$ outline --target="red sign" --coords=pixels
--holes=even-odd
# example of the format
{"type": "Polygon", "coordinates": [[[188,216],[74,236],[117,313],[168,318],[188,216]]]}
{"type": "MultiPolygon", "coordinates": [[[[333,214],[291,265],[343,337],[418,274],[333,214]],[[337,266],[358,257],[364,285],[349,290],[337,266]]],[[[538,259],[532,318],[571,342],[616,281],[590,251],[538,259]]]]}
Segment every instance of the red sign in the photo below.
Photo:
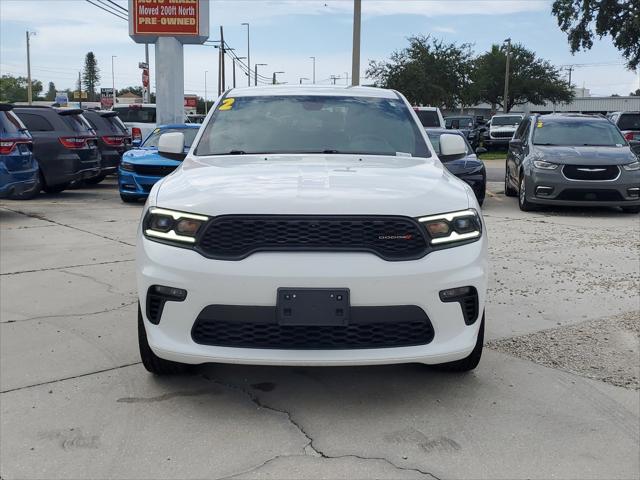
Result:
{"type": "Polygon", "coordinates": [[[187,107],[196,108],[197,106],[197,96],[186,96],[185,94],[184,101],[184,106],[187,107]]]}
{"type": "Polygon", "coordinates": [[[199,31],[199,0],[133,0],[133,27],[135,35],[161,35],[165,36],[198,35],[199,31]]]}
{"type": "Polygon", "coordinates": [[[148,69],[143,69],[142,74],[142,83],[143,87],[148,88],[149,86],[149,73],[148,69]]]}

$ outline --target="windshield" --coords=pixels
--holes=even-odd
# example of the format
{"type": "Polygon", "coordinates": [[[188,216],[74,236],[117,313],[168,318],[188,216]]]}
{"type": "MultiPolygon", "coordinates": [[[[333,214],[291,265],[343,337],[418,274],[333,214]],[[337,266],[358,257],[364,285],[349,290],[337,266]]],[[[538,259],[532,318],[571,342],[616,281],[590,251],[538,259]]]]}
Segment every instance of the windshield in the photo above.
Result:
{"type": "Polygon", "coordinates": [[[621,115],[618,124],[618,128],[623,131],[632,130],[640,130],[640,113],[627,113],[621,115]]]}
{"type": "Polygon", "coordinates": [[[116,116],[110,117],[104,117],[98,114],[88,113],[84,115],[85,118],[95,130],[101,134],[108,133],[121,135],[123,134],[127,135],[128,133],[127,129],[120,119],[116,116]]]}
{"type": "Polygon", "coordinates": [[[472,128],[474,121],[472,117],[446,117],[445,120],[446,128],[452,129],[465,128],[472,128]]]}
{"type": "Polygon", "coordinates": [[[416,113],[421,123],[425,127],[441,127],[439,116],[435,110],[416,110],[416,113]]]}
{"type": "Polygon", "coordinates": [[[177,128],[169,128],[161,129],[157,128],[147,138],[142,145],[144,147],[153,147],[157,148],[159,139],[162,134],[176,132],[183,133],[185,140],[185,148],[190,148],[193,142],[198,131],[198,128],[185,128],[181,129],[177,128]]]}
{"type": "Polygon", "coordinates": [[[621,146],[627,144],[620,132],[614,125],[607,121],[603,120],[586,120],[582,121],[570,120],[560,120],[546,121],[541,117],[535,125],[533,139],[533,143],[537,145],[582,146],[621,146]]]}
{"type": "Polygon", "coordinates": [[[117,107],[113,110],[118,111],[118,115],[123,122],[140,123],[156,123],[156,107],[141,107],[136,105],[132,105],[127,107],[117,107]]]}
{"type": "MultiPolygon", "coordinates": [[[[445,162],[453,160],[450,158],[444,157],[440,157],[441,153],[440,148],[440,136],[444,133],[436,132],[427,132],[430,140],[434,149],[436,153],[439,157],[442,162],[445,162]]],[[[457,133],[447,132],[447,134],[452,135],[457,135],[461,136],[464,140],[466,147],[466,151],[465,155],[469,155],[472,153],[472,149],[466,138],[464,136],[457,133]]]]}
{"type": "Polygon", "coordinates": [[[207,125],[195,152],[199,155],[286,153],[341,153],[352,154],[429,156],[429,152],[418,126],[413,119],[407,106],[399,99],[334,96],[297,96],[256,96],[224,99],[207,125]]]}
{"type": "Polygon", "coordinates": [[[491,120],[491,126],[517,126],[523,118],[519,116],[502,116],[500,117],[493,117],[491,120]]]}

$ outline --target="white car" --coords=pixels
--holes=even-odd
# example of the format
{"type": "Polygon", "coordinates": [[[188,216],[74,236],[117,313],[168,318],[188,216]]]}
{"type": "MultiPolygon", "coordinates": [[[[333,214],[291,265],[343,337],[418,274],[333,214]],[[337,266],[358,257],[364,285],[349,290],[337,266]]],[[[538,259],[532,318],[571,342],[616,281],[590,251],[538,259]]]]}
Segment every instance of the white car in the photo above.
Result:
{"type": "Polygon", "coordinates": [[[414,110],[416,113],[420,122],[424,128],[446,128],[446,123],[441,112],[439,108],[435,107],[414,107],[414,110]]]}
{"type": "Polygon", "coordinates": [[[505,114],[501,115],[494,115],[489,122],[488,136],[485,138],[484,143],[488,146],[508,146],[509,143],[523,118],[523,115],[519,114],[505,114]]]}
{"type": "MultiPolygon", "coordinates": [[[[439,364],[454,371],[474,369],[482,353],[488,263],[486,230],[473,190],[448,172],[439,161],[409,102],[396,91],[363,87],[313,86],[277,86],[233,89],[219,99],[180,167],[153,187],[142,215],[137,246],[137,281],[140,306],[138,323],[140,351],[144,366],[154,374],[177,373],[191,365],[212,362],[272,365],[355,365],[409,363],[439,364]]],[[[167,133],[159,141],[159,152],[174,159],[184,155],[182,133],[167,133]]],[[[439,148],[446,155],[464,154],[465,144],[461,136],[442,134],[439,148]]]]}
{"type": "Polygon", "coordinates": [[[157,127],[156,118],[156,104],[121,104],[116,106],[112,109],[118,112],[119,117],[132,134],[132,140],[134,145],[138,145],[157,127]]]}

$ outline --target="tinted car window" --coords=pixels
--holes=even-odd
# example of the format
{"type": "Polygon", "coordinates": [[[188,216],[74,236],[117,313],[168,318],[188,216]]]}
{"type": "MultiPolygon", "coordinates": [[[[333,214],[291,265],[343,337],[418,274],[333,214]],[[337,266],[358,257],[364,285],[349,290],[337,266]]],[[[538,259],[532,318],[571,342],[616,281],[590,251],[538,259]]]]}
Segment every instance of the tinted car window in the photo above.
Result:
{"type": "Polygon", "coordinates": [[[518,125],[523,117],[517,116],[503,116],[501,117],[493,117],[491,121],[493,126],[511,126],[518,125]]]}
{"type": "Polygon", "coordinates": [[[80,115],[61,115],[61,117],[67,126],[69,126],[74,132],[86,134],[93,134],[92,128],[90,124],[80,115]]]}
{"type": "Polygon", "coordinates": [[[115,109],[117,111],[120,118],[123,122],[146,123],[156,123],[156,107],[128,107],[124,108],[120,107],[115,109]]]}
{"type": "Polygon", "coordinates": [[[604,120],[584,120],[580,121],[565,119],[558,119],[548,120],[543,118],[539,118],[536,123],[533,136],[533,143],[537,145],[582,146],[618,146],[625,145],[626,142],[618,129],[608,121],[604,120]]]}
{"type": "Polygon", "coordinates": [[[440,127],[440,121],[437,112],[435,111],[417,110],[416,113],[421,123],[425,127],[440,127]]]}
{"type": "Polygon", "coordinates": [[[30,132],[45,131],[53,131],[54,129],[50,122],[42,116],[37,114],[27,113],[19,113],[18,116],[26,126],[30,132]]]}
{"type": "Polygon", "coordinates": [[[175,129],[167,128],[165,129],[157,129],[152,132],[147,138],[144,142],[142,146],[147,147],[157,147],[160,136],[165,133],[179,132],[184,134],[185,140],[185,147],[189,147],[192,145],[196,135],[199,130],[195,128],[183,129],[175,129]]]}
{"type": "Polygon", "coordinates": [[[630,130],[640,130],[640,113],[626,113],[621,115],[617,123],[618,127],[623,131],[630,130]]]}
{"type": "Polygon", "coordinates": [[[0,112],[0,133],[7,134],[15,134],[27,128],[24,125],[14,113],[10,111],[0,112]]]}
{"type": "Polygon", "coordinates": [[[445,120],[446,128],[455,128],[453,129],[462,128],[472,128],[474,123],[473,117],[446,117],[445,120]]]}
{"type": "Polygon", "coordinates": [[[84,117],[94,130],[106,133],[119,134],[128,134],[126,127],[117,116],[109,117],[104,117],[96,113],[88,113],[84,115],[84,117]]]}
{"type": "Polygon", "coordinates": [[[262,153],[338,153],[386,155],[407,154],[420,157],[429,156],[428,150],[419,128],[405,103],[398,99],[357,97],[309,96],[257,96],[228,99],[216,111],[206,127],[196,151],[196,155],[223,155],[231,152],[262,153]]]}

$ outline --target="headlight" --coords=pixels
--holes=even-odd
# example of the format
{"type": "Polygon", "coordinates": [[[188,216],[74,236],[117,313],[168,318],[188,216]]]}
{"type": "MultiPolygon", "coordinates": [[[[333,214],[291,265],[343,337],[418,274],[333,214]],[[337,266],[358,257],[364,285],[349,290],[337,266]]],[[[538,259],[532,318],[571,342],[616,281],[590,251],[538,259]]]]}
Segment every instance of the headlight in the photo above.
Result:
{"type": "Polygon", "coordinates": [[[637,162],[629,163],[631,164],[622,165],[623,169],[629,171],[635,171],[640,170],[640,161],[635,161],[637,162]]]}
{"type": "Polygon", "coordinates": [[[151,207],[145,217],[143,225],[143,230],[146,237],[172,242],[191,244],[195,243],[197,235],[203,224],[209,220],[209,217],[205,216],[176,211],[154,207],[151,207]]]}
{"type": "Polygon", "coordinates": [[[460,243],[465,243],[479,239],[482,234],[482,223],[479,215],[477,211],[472,209],[419,218],[418,220],[424,227],[431,238],[431,245],[435,246],[451,244],[455,242],[460,243]]]}
{"type": "Polygon", "coordinates": [[[133,164],[125,162],[122,162],[120,166],[123,169],[121,170],[130,171],[134,171],[134,167],[133,164]]]}
{"type": "Polygon", "coordinates": [[[548,162],[539,160],[535,160],[533,163],[536,168],[548,170],[552,170],[556,169],[559,165],[552,163],[548,162]]]}

